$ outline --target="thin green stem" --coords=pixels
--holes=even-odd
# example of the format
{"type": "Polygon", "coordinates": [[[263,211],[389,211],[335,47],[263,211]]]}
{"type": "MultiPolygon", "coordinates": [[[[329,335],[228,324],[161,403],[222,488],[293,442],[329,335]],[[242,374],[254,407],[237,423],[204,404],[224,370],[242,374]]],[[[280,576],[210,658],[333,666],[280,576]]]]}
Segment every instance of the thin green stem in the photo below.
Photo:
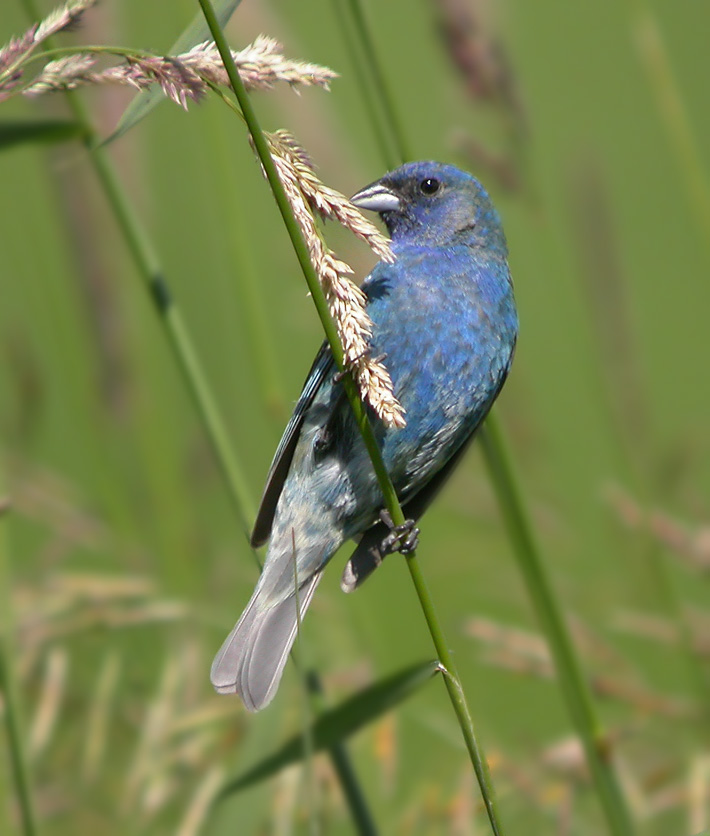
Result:
{"type": "MultiPolygon", "coordinates": [[[[665,126],[684,184],[690,206],[706,252],[710,252],[710,183],[695,134],[656,15],[643,0],[634,0],[636,38],[641,58],[648,77],[649,84],[656,97],[661,119],[665,126]]],[[[650,562],[665,607],[678,626],[679,642],[687,662],[689,677],[703,708],[704,725],[707,734],[710,708],[710,685],[692,644],[692,631],[674,577],[673,568],[668,565],[666,556],[657,544],[650,543],[650,562]]],[[[637,480],[645,501],[647,478],[637,480]]]]}
{"type": "MultiPolygon", "coordinates": [[[[626,802],[606,750],[587,684],[581,674],[569,635],[552,592],[534,541],[522,498],[517,488],[513,469],[506,452],[504,437],[492,412],[480,433],[486,460],[513,547],[517,557],[539,620],[548,639],[560,677],[561,687],[574,723],[583,742],[586,755],[611,832],[619,836],[630,836],[633,830],[626,802]]],[[[375,88],[389,117],[389,129],[393,137],[397,138],[399,147],[404,149],[401,124],[395,112],[389,105],[389,96],[384,85],[375,88]]],[[[372,41],[365,29],[361,34],[372,50],[372,41]]],[[[379,68],[379,63],[375,56],[372,64],[379,68]]],[[[349,0],[355,7],[361,0],[349,0]]],[[[402,162],[407,157],[402,153],[402,162]]]]}
{"type": "MultiPolygon", "coordinates": [[[[248,127],[256,150],[267,177],[315,305],[338,368],[344,371],[343,350],[322,289],[302,235],[273,162],[268,145],[251,102],[232,58],[228,43],[216,19],[210,0],[199,0],[248,127]]],[[[447,674],[445,681],[482,792],[493,833],[498,836],[502,833],[484,759],[476,740],[472,720],[454,663],[415,556],[408,555],[407,564],[441,663],[447,674]]],[[[395,525],[402,525],[405,520],[397,495],[386,468],[363,403],[350,374],[346,373],[342,378],[345,391],[374,468],[385,502],[395,525]]]]}
{"type": "MultiPolygon", "coordinates": [[[[377,836],[377,827],[371,815],[344,744],[340,743],[328,750],[359,834],[363,836],[377,836]]],[[[313,672],[307,672],[306,676],[313,707],[317,712],[321,713],[327,708],[321,683],[317,675],[313,672]]]]}
{"type": "MultiPolygon", "coordinates": [[[[221,470],[234,508],[248,537],[255,511],[245,478],[233,453],[225,426],[180,313],[171,296],[158,258],[120,184],[107,152],[94,128],[84,103],[74,91],[66,91],[66,97],[77,121],[83,127],[83,139],[98,178],[137,267],[162,322],[185,382],[192,396],[221,470]]],[[[343,780],[343,788],[347,799],[357,801],[358,809],[352,811],[355,823],[372,821],[364,797],[357,786],[357,780],[345,747],[339,744],[330,751],[336,771],[343,780]]],[[[40,18],[33,0],[21,0],[28,15],[33,21],[40,18]]],[[[373,836],[375,830],[364,827],[357,831],[363,836],[373,836]]],[[[253,551],[255,562],[260,566],[257,554],[253,551]]],[[[24,836],[33,836],[34,831],[28,830],[24,836]]],[[[51,38],[44,43],[51,45],[51,38]]],[[[219,28],[215,18],[214,25],[219,28]]]]}
{"type": "Polygon", "coordinates": [[[349,0],[334,0],[337,22],[341,31],[341,38],[348,52],[355,78],[358,79],[358,88],[360,92],[363,105],[381,155],[388,169],[394,169],[397,164],[397,151],[392,150],[392,139],[388,133],[388,127],[386,114],[381,113],[378,107],[379,97],[371,89],[374,83],[370,67],[362,50],[358,39],[354,39],[350,35],[354,22],[352,18],[352,8],[349,0]]]}
{"type": "Polygon", "coordinates": [[[7,738],[12,780],[14,784],[18,805],[21,833],[25,836],[34,836],[38,833],[37,822],[24,743],[25,739],[17,685],[12,662],[13,632],[13,609],[10,588],[10,576],[9,553],[7,532],[9,503],[5,496],[3,474],[0,472],[0,691],[3,697],[4,706],[2,711],[7,738]]]}
{"type": "MultiPolygon", "coordinates": [[[[304,690],[302,734],[304,759],[305,768],[303,777],[306,785],[306,794],[311,832],[315,833],[317,829],[316,819],[318,799],[318,789],[313,766],[314,747],[313,742],[313,716],[315,705],[315,700],[308,683],[308,674],[304,672],[302,677],[306,686],[304,690]]],[[[300,665],[303,655],[301,608],[299,591],[300,589],[297,562],[293,559],[293,584],[296,614],[296,642],[291,651],[291,655],[296,655],[300,665]]],[[[291,529],[292,542],[291,546],[294,556],[296,551],[295,532],[291,529]]]]}
{"type": "Polygon", "coordinates": [[[494,790],[490,777],[484,752],[477,742],[472,718],[458,672],[451,653],[418,561],[413,553],[407,556],[407,565],[442,668],[446,688],[457,718],[482,795],[493,834],[498,836],[504,832],[500,824],[494,790]]]}
{"type": "MultiPolygon", "coordinates": [[[[66,97],[76,120],[83,128],[85,147],[90,151],[89,158],[138,270],[163,325],[186,384],[205,427],[217,461],[225,479],[233,506],[246,532],[249,532],[254,510],[246,480],[232,451],[227,433],[191,339],[165,280],[160,262],[137,217],[121,185],[105,148],[101,146],[87,109],[76,91],[67,90],[66,97]]],[[[35,21],[40,18],[33,0],[21,0],[29,17],[35,21]]],[[[51,49],[52,39],[47,39],[46,44],[51,49]]]]}
{"type": "Polygon", "coordinates": [[[514,550],[538,619],[547,638],[554,659],[558,679],[574,725],[583,745],[587,761],[611,832],[617,836],[630,836],[634,831],[630,815],[613,769],[608,744],[595,714],[589,687],[583,676],[556,598],[546,575],[521,496],[502,434],[495,416],[491,414],[480,432],[479,437],[491,478],[514,550]]]}
{"type": "MultiPolygon", "coordinates": [[[[254,145],[266,175],[315,305],[338,368],[344,371],[344,355],[335,324],[330,314],[325,296],[310,258],[307,246],[294,215],[272,159],[267,141],[259,124],[255,111],[235,65],[227,42],[217,20],[209,0],[199,0],[252,138],[254,145]]],[[[349,373],[343,376],[343,384],[377,474],[388,506],[392,505],[393,520],[403,522],[404,518],[398,504],[395,490],[389,478],[363,404],[359,397],[355,385],[349,373]]]]}
{"type": "MultiPolygon", "coordinates": [[[[156,255],[133,211],[103,148],[95,147],[97,138],[92,131],[86,142],[92,149],[91,158],[96,172],[142,278],[149,292],[155,308],[164,326],[169,342],[193,401],[204,424],[217,461],[222,471],[235,510],[245,530],[249,530],[254,511],[246,480],[233,453],[226,429],[181,314],[172,297],[156,255]]],[[[74,95],[73,109],[79,121],[88,120],[83,103],[74,95]]]]}
{"type": "MultiPolygon", "coordinates": [[[[262,399],[271,414],[283,419],[286,406],[282,394],[283,390],[280,381],[280,362],[271,336],[266,299],[256,271],[251,246],[250,234],[252,230],[246,220],[249,210],[243,199],[236,180],[219,176],[216,189],[226,213],[232,219],[228,246],[235,272],[239,279],[238,290],[243,310],[241,321],[246,331],[247,343],[252,347],[257,381],[262,399]]],[[[222,124],[215,121],[214,129],[209,132],[208,140],[212,142],[213,155],[218,163],[218,171],[230,171],[234,159],[229,132],[224,130],[222,124]]]]}
{"type": "Polygon", "coordinates": [[[383,71],[370,29],[362,5],[362,0],[349,0],[350,7],[356,33],[360,40],[366,59],[366,65],[369,69],[375,90],[381,101],[383,111],[390,126],[392,139],[397,150],[397,155],[402,162],[412,159],[407,143],[406,136],[395,100],[390,90],[388,79],[383,71]]]}
{"type": "Polygon", "coordinates": [[[652,90],[656,96],[662,120],[668,132],[701,236],[701,240],[706,249],[710,249],[710,185],[707,174],[680,88],[674,75],[670,59],[656,17],[643,0],[636,0],[632,4],[636,11],[635,32],[640,53],[652,90]]]}

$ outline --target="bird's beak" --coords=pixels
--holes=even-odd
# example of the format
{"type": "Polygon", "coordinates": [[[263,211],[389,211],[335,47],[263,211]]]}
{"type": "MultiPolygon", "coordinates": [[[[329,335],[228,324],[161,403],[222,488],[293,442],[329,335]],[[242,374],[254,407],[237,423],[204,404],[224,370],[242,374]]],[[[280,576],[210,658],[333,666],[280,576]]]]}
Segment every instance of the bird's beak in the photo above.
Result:
{"type": "Polygon", "coordinates": [[[383,185],[381,180],[367,186],[352,196],[350,200],[356,207],[373,211],[380,213],[399,210],[401,206],[400,198],[392,191],[383,185]]]}

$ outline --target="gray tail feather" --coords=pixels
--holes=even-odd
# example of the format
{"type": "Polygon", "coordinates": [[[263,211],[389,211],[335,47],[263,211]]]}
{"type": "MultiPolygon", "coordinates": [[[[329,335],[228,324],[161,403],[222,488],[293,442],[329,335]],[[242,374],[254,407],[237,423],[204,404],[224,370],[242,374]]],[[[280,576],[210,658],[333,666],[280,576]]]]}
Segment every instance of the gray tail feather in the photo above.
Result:
{"type": "Polygon", "coordinates": [[[216,691],[221,694],[238,693],[249,711],[258,711],[267,705],[274,697],[290,650],[296,637],[299,619],[303,618],[323,572],[317,572],[299,589],[298,600],[301,616],[297,616],[296,598],[295,594],[267,609],[260,609],[257,604],[260,591],[258,587],[240,619],[221,647],[213,662],[210,675],[212,684],[216,691]]]}

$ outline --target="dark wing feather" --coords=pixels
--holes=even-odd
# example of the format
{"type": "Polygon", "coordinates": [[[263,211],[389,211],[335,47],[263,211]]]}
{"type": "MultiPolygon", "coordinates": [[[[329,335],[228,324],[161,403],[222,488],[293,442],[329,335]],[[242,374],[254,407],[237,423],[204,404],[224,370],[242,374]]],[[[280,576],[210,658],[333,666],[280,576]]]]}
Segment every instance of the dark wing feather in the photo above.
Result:
{"type": "Polygon", "coordinates": [[[289,470],[304,418],[315,396],[327,375],[336,371],[329,345],[325,341],[316,356],[292,415],[275,453],[268,475],[251,537],[251,545],[256,548],[264,544],[269,538],[278,501],[289,470]]]}

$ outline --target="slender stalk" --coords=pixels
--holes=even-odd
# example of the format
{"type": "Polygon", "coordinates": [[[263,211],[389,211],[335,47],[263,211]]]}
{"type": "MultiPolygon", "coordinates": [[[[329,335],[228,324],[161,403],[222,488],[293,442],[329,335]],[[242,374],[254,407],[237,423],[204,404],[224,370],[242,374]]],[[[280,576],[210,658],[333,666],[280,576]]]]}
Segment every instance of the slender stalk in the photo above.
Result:
{"type": "MultiPolygon", "coordinates": [[[[181,315],[171,295],[158,258],[122,188],[107,152],[93,126],[88,111],[79,95],[70,89],[64,93],[77,121],[83,128],[83,143],[90,152],[89,157],[138,270],[164,326],[172,349],[201,419],[221,470],[234,508],[248,537],[255,511],[246,480],[231,447],[226,429],[181,315]]],[[[347,799],[357,803],[357,809],[351,810],[356,824],[372,820],[345,747],[340,745],[332,748],[331,754],[336,772],[343,782],[343,789],[347,799]]],[[[30,19],[37,20],[40,16],[33,0],[21,0],[30,19]]],[[[363,827],[357,831],[363,836],[374,836],[376,829],[363,827]]],[[[24,836],[34,836],[35,830],[26,830],[24,836]]],[[[255,562],[260,565],[257,553],[253,551],[255,562]]],[[[3,664],[2,674],[6,674],[4,659],[0,659],[3,664]]],[[[51,38],[44,43],[51,48],[51,38]]]]}
{"type": "MultiPolygon", "coordinates": [[[[229,490],[233,506],[245,530],[249,531],[254,509],[246,480],[231,447],[226,429],[181,314],[172,297],[157,257],[121,187],[115,171],[103,149],[94,147],[91,156],[95,170],[136,264],[162,322],[175,357],[198,412],[207,430],[207,434],[229,490]]],[[[83,104],[75,95],[74,111],[78,119],[86,116],[83,104]]]]}
{"type": "MultiPolygon", "coordinates": [[[[328,750],[335,770],[346,798],[347,803],[353,817],[360,836],[377,836],[377,828],[369,810],[347,752],[342,743],[328,750]]],[[[322,686],[320,680],[313,672],[308,672],[306,676],[313,707],[319,712],[325,711],[326,706],[322,686]]]]}
{"type": "MultiPolygon", "coordinates": [[[[513,467],[507,454],[503,435],[492,412],[487,418],[480,435],[491,480],[494,485],[510,538],[538,618],[546,635],[554,658],[562,689],[570,714],[584,745],[585,753],[610,830],[616,836],[630,836],[634,832],[629,811],[604,743],[588,686],[580,671],[570,637],[548,580],[534,540],[521,495],[517,488],[513,467]]],[[[389,129],[399,148],[406,148],[401,123],[395,113],[388,106],[389,98],[385,87],[375,87],[381,97],[384,109],[389,115],[389,129]]],[[[372,50],[372,41],[366,30],[359,32],[372,50]]],[[[355,7],[361,0],[349,0],[355,7]]],[[[372,63],[379,68],[379,63],[376,59],[372,63]]],[[[402,162],[407,157],[402,153],[402,162]]]]}
{"type": "Polygon", "coordinates": [[[652,90],[656,97],[662,120],[669,135],[703,244],[708,250],[710,243],[710,185],[700,150],[671,62],[656,16],[643,0],[635,0],[632,4],[636,17],[635,34],[639,50],[652,90]]]}
{"type": "MultiPolygon", "coordinates": [[[[307,672],[302,678],[306,686],[303,702],[303,716],[302,733],[304,760],[304,776],[309,815],[308,815],[311,832],[315,834],[317,830],[317,819],[318,789],[313,766],[314,747],[313,742],[313,716],[315,705],[315,698],[312,690],[309,686],[309,680],[307,672]]],[[[296,613],[296,643],[291,650],[291,656],[295,653],[298,659],[297,668],[303,656],[303,649],[301,611],[297,561],[293,559],[293,583],[296,613]]],[[[292,542],[292,554],[296,554],[295,532],[292,528],[291,532],[292,542]]]]}
{"type": "MultiPolygon", "coordinates": [[[[24,743],[25,739],[21,714],[20,703],[12,659],[13,608],[10,591],[10,574],[7,529],[7,518],[10,504],[5,499],[3,474],[0,472],[0,689],[4,704],[2,712],[7,738],[12,780],[14,784],[18,805],[21,833],[25,836],[34,836],[38,833],[37,822],[24,743]]],[[[0,467],[5,463],[0,461],[0,467]]]]}
{"type": "Polygon", "coordinates": [[[402,162],[412,159],[410,154],[406,137],[395,101],[391,93],[388,80],[383,71],[370,29],[362,5],[362,0],[348,0],[357,35],[360,40],[366,59],[366,63],[373,81],[373,87],[380,99],[383,112],[391,127],[391,135],[397,150],[397,154],[402,162]]]}
{"type": "MultiPolygon", "coordinates": [[[[246,330],[247,342],[252,346],[257,380],[263,400],[271,414],[283,419],[286,406],[282,394],[279,362],[273,340],[270,339],[270,331],[264,294],[261,290],[250,246],[250,229],[245,221],[249,208],[244,203],[240,190],[235,188],[236,182],[220,176],[215,185],[227,213],[231,218],[229,245],[234,273],[239,277],[239,291],[244,314],[241,320],[246,330]]],[[[229,134],[215,116],[214,128],[209,133],[214,156],[219,160],[218,170],[228,171],[233,163],[232,149],[229,134]]]]}
{"type": "Polygon", "coordinates": [[[392,150],[392,142],[388,130],[386,114],[382,114],[378,108],[379,97],[375,94],[371,95],[371,90],[373,83],[371,69],[357,39],[350,37],[351,29],[353,25],[352,14],[352,6],[349,0],[334,0],[334,4],[337,22],[341,31],[341,37],[348,53],[355,77],[359,82],[358,87],[365,110],[378,147],[387,168],[392,169],[397,166],[398,152],[392,150]]]}
{"type": "Polygon", "coordinates": [[[484,752],[477,741],[472,718],[458,672],[451,653],[418,561],[414,554],[409,554],[406,559],[408,568],[444,674],[444,682],[461,730],[479,786],[491,827],[494,836],[501,836],[504,832],[501,826],[494,792],[484,752]]]}
{"type": "MultiPolygon", "coordinates": [[[[271,157],[267,141],[260,127],[255,111],[234,63],[228,44],[216,18],[210,0],[199,0],[202,9],[222,59],[258,155],[266,175],[315,305],[338,368],[344,372],[344,353],[321,286],[309,256],[308,250],[271,157]]],[[[397,502],[397,497],[385,467],[363,404],[360,399],[355,385],[350,375],[346,373],[343,377],[343,384],[370,454],[388,506],[397,502]]],[[[398,513],[393,515],[396,524],[404,521],[400,507],[398,513]]]]}
{"type": "MultiPolygon", "coordinates": [[[[209,27],[218,49],[273,193],[304,275],[338,368],[343,371],[343,351],[320,284],[299,227],[294,217],[283,186],[279,178],[255,111],[234,63],[228,43],[216,19],[210,0],[199,0],[209,27]]],[[[484,758],[476,741],[472,720],[454,663],[415,556],[411,554],[406,561],[441,663],[446,674],[445,681],[482,793],[493,832],[497,836],[503,833],[501,828],[484,758]]],[[[348,372],[342,379],[346,393],[375,471],[387,507],[395,525],[401,525],[405,520],[397,495],[385,466],[363,403],[348,372]]]]}
{"type": "Polygon", "coordinates": [[[595,714],[591,695],[578,663],[569,634],[556,599],[543,567],[502,434],[495,416],[490,414],[479,435],[480,441],[492,481],[513,547],[531,599],[554,658],[557,676],[573,722],[584,748],[587,761],[611,832],[617,836],[630,836],[634,831],[628,809],[614,772],[606,739],[595,714]]]}
{"type": "MultiPolygon", "coordinates": [[[[94,128],[86,106],[76,91],[68,90],[65,95],[73,114],[84,131],[84,144],[90,152],[89,158],[133,258],[141,278],[144,282],[163,325],[186,384],[206,428],[208,437],[228,487],[233,506],[246,532],[250,529],[253,507],[245,478],[232,451],[225,428],[192,342],[165,280],[159,260],[121,186],[106,149],[99,145],[99,137],[94,128]]],[[[33,0],[21,0],[29,17],[34,20],[41,18],[33,0]]],[[[47,39],[46,45],[52,49],[52,39],[47,39]]]]}
{"type": "MultiPolygon", "coordinates": [[[[656,15],[643,0],[635,0],[632,4],[635,14],[635,34],[639,51],[652,91],[656,97],[661,119],[668,133],[674,155],[682,177],[690,206],[706,252],[710,252],[710,184],[700,149],[671,61],[656,15]]],[[[666,557],[657,545],[650,544],[650,562],[665,607],[678,626],[678,639],[687,662],[689,677],[703,708],[704,725],[707,734],[710,708],[710,685],[692,643],[692,630],[675,581],[672,567],[668,566],[666,557]]],[[[647,479],[636,480],[641,490],[645,492],[647,479]]]]}

